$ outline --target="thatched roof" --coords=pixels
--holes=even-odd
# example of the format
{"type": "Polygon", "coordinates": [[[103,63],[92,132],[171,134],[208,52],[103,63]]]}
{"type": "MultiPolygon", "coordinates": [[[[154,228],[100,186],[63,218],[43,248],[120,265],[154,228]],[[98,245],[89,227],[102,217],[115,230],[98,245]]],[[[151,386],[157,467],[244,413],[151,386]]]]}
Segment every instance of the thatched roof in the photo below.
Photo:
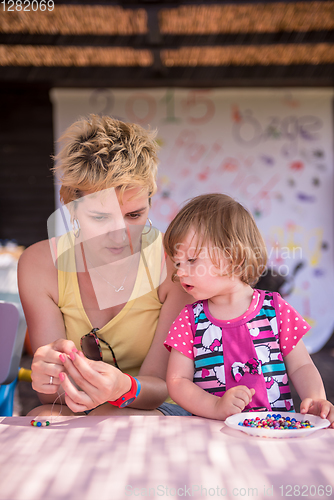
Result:
{"type": "Polygon", "coordinates": [[[53,11],[19,12],[6,11],[1,13],[0,18],[0,32],[7,33],[52,34],[75,35],[126,35],[143,34],[147,33],[147,14],[145,9],[126,10],[121,7],[114,6],[70,5],[56,5],[53,11]]]}
{"type": "MultiPolygon", "coordinates": [[[[95,5],[73,4],[69,1],[55,6],[54,11],[18,12],[1,11],[0,21],[0,80],[13,78],[15,68],[16,78],[27,78],[27,68],[53,68],[52,80],[56,74],[56,68],[105,68],[104,78],[108,79],[112,68],[146,68],[145,78],[157,79],[158,85],[171,74],[171,68],[179,68],[179,75],[188,68],[204,68],[243,67],[248,76],[251,67],[302,67],[301,82],[305,82],[306,70],[314,78],[314,65],[320,68],[319,74],[325,74],[329,85],[334,82],[334,1],[303,2],[233,3],[225,5],[195,1],[178,7],[165,7],[163,2],[138,2],[134,8],[125,8],[113,5],[95,5]],[[19,74],[18,68],[26,69],[19,74]]],[[[47,72],[33,73],[42,79],[47,77],[47,72]]],[[[121,84],[113,78],[113,85],[121,84]]]]}
{"type": "Polygon", "coordinates": [[[153,62],[153,58],[151,52],[147,50],[136,50],[129,48],[108,48],[82,47],[79,49],[76,47],[63,47],[33,46],[13,45],[3,46],[0,46],[0,64],[4,66],[50,66],[77,66],[81,67],[92,66],[150,66],[153,62]]]}
{"type": "Polygon", "coordinates": [[[334,29],[334,2],[299,2],[293,3],[277,2],[279,3],[269,2],[265,4],[261,3],[241,5],[212,5],[188,6],[175,9],[163,10],[160,16],[160,28],[162,33],[169,34],[203,34],[226,33],[255,33],[291,31],[329,30],[334,29]]]}
{"type": "Polygon", "coordinates": [[[178,50],[166,50],[162,51],[162,61],[167,66],[209,66],[232,65],[278,65],[334,63],[334,45],[328,44],[318,44],[310,46],[299,44],[285,46],[281,45],[247,46],[240,50],[239,46],[228,47],[183,48],[178,50]]]}

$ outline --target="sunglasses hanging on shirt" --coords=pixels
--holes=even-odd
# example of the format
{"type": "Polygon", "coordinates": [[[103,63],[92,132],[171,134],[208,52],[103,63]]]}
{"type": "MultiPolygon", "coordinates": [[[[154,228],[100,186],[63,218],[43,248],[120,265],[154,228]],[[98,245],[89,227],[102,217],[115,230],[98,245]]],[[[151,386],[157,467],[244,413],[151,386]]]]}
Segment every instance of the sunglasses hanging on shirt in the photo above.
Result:
{"type": "Polygon", "coordinates": [[[113,361],[116,368],[120,369],[117,362],[114,352],[111,346],[104,340],[98,337],[96,332],[100,329],[94,327],[89,333],[85,335],[80,339],[80,343],[82,351],[87,358],[96,361],[103,361],[103,357],[102,353],[101,342],[106,345],[109,349],[112,355],[113,361]]]}

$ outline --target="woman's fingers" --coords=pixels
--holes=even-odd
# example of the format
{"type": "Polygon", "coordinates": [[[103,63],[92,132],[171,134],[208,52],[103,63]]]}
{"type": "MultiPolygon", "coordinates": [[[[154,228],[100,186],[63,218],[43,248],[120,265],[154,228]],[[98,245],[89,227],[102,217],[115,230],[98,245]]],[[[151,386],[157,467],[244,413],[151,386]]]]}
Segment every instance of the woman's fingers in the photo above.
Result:
{"type": "Polygon", "coordinates": [[[36,351],[34,357],[34,362],[39,362],[39,361],[47,363],[52,363],[56,365],[61,364],[59,358],[59,354],[64,353],[67,355],[70,355],[73,349],[76,349],[74,343],[65,339],[59,339],[51,344],[39,347],[36,351]]]}
{"type": "Polygon", "coordinates": [[[76,350],[76,347],[73,341],[68,340],[63,338],[57,340],[51,344],[53,350],[57,352],[58,354],[60,353],[64,353],[68,355],[70,355],[73,350],[76,350]]]}
{"type": "Polygon", "coordinates": [[[32,370],[31,374],[32,384],[33,389],[39,392],[47,394],[51,394],[56,393],[58,389],[60,384],[59,375],[63,368],[62,364],[49,363],[42,360],[34,360],[32,364],[32,370]]]}
{"type": "Polygon", "coordinates": [[[54,386],[59,386],[59,373],[63,370],[63,366],[59,356],[66,347],[67,350],[73,346],[73,342],[63,339],[59,339],[53,343],[41,347],[36,350],[31,367],[32,373],[31,375],[33,384],[33,388],[39,392],[44,392],[50,394],[57,391],[54,386]],[[51,385],[50,383],[50,377],[53,377],[51,385]]]}
{"type": "Polygon", "coordinates": [[[52,343],[41,347],[36,350],[31,367],[32,373],[31,371],[32,385],[33,389],[40,393],[49,394],[53,394],[58,391],[60,384],[59,375],[64,369],[63,362],[59,359],[59,355],[63,355],[66,356],[71,353],[75,346],[73,342],[65,339],[59,339],[52,343]]]}
{"type": "Polygon", "coordinates": [[[108,394],[120,385],[121,383],[120,379],[124,376],[120,370],[114,367],[100,361],[93,361],[86,358],[82,352],[77,350],[72,352],[66,360],[64,356],[60,356],[60,359],[64,362],[64,366],[75,382],[84,390],[89,387],[93,387],[100,391],[103,390],[108,392],[108,394]],[[84,386],[85,382],[89,383],[86,387],[84,386]]]}
{"type": "Polygon", "coordinates": [[[32,387],[35,391],[46,394],[51,394],[55,393],[59,389],[60,383],[59,379],[58,378],[54,378],[50,384],[50,377],[44,376],[46,375],[42,375],[39,377],[32,377],[32,387]]]}
{"type": "MultiPolygon", "coordinates": [[[[95,406],[99,405],[107,401],[115,400],[129,390],[129,378],[118,369],[100,361],[96,361],[88,360],[80,351],[74,351],[68,356],[61,354],[60,359],[63,363],[63,367],[68,375],[79,388],[87,394],[95,406]]],[[[59,380],[62,382],[62,373],[59,380]]],[[[75,398],[71,398],[76,402],[75,398]]]]}
{"type": "Polygon", "coordinates": [[[60,359],[63,364],[63,366],[68,374],[80,388],[87,392],[88,391],[92,390],[92,388],[98,389],[101,385],[102,381],[99,373],[92,369],[89,365],[89,361],[87,358],[79,356],[78,352],[72,351],[69,357],[63,354],[59,356],[60,359]]]}
{"type": "Polygon", "coordinates": [[[90,409],[92,409],[95,407],[88,408],[87,406],[76,403],[67,396],[65,396],[65,402],[68,407],[75,413],[81,413],[90,409]]]}
{"type": "Polygon", "coordinates": [[[106,401],[108,392],[104,386],[107,383],[101,375],[90,367],[87,358],[81,358],[80,360],[78,354],[73,352],[70,357],[62,355],[59,357],[63,362],[63,367],[67,373],[62,372],[59,376],[62,386],[70,400],[68,406],[74,411],[81,411],[93,408],[106,401]],[[75,384],[82,390],[76,389],[75,384]],[[74,385],[71,381],[73,379],[74,385]],[[85,408],[80,408],[81,406],[85,408]]]}
{"type": "Polygon", "coordinates": [[[45,378],[45,382],[42,384],[44,389],[44,393],[48,394],[52,394],[58,391],[60,384],[60,380],[58,376],[50,376],[46,375],[45,378]]]}
{"type": "Polygon", "coordinates": [[[60,373],[60,379],[62,387],[65,393],[65,401],[67,405],[72,411],[77,412],[81,412],[95,407],[96,405],[87,393],[83,391],[79,391],[73,384],[70,379],[65,373],[60,373]]]}

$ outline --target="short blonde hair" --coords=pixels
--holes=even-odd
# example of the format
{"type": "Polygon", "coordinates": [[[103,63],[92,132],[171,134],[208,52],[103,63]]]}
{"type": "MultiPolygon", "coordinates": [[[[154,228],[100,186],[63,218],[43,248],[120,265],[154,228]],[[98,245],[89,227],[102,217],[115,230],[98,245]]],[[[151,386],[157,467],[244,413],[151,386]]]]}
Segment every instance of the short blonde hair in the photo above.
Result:
{"type": "Polygon", "coordinates": [[[264,241],[252,216],[242,205],[227,195],[218,193],[198,196],[189,201],[180,211],[169,225],[164,236],[164,244],[166,252],[172,259],[177,252],[179,244],[183,242],[189,230],[193,229],[196,234],[196,255],[201,252],[202,247],[208,246],[211,260],[215,266],[219,267],[219,256],[223,255],[230,262],[229,274],[236,276],[242,281],[252,286],[256,283],[264,271],[267,260],[267,251],[264,241]]]}
{"type": "Polygon", "coordinates": [[[110,188],[120,188],[122,195],[127,188],[141,187],[148,190],[149,198],[156,192],[156,180],[158,160],[157,154],[158,146],[154,139],[156,132],[147,130],[135,124],[125,123],[107,116],[100,116],[91,114],[88,118],[82,118],[69,127],[59,141],[62,145],[61,152],[56,156],[57,164],[53,170],[58,176],[61,182],[60,197],[62,202],[66,204],[80,198],[84,192],[92,192],[110,188]]]}

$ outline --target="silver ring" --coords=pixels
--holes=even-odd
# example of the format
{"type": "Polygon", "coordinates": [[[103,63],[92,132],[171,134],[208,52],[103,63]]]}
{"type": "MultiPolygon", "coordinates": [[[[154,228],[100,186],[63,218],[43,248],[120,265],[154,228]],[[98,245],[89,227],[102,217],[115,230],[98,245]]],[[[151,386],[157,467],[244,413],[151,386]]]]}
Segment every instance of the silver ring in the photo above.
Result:
{"type": "Polygon", "coordinates": [[[50,378],[49,385],[52,385],[53,383],[53,378],[51,375],[50,378]]]}

